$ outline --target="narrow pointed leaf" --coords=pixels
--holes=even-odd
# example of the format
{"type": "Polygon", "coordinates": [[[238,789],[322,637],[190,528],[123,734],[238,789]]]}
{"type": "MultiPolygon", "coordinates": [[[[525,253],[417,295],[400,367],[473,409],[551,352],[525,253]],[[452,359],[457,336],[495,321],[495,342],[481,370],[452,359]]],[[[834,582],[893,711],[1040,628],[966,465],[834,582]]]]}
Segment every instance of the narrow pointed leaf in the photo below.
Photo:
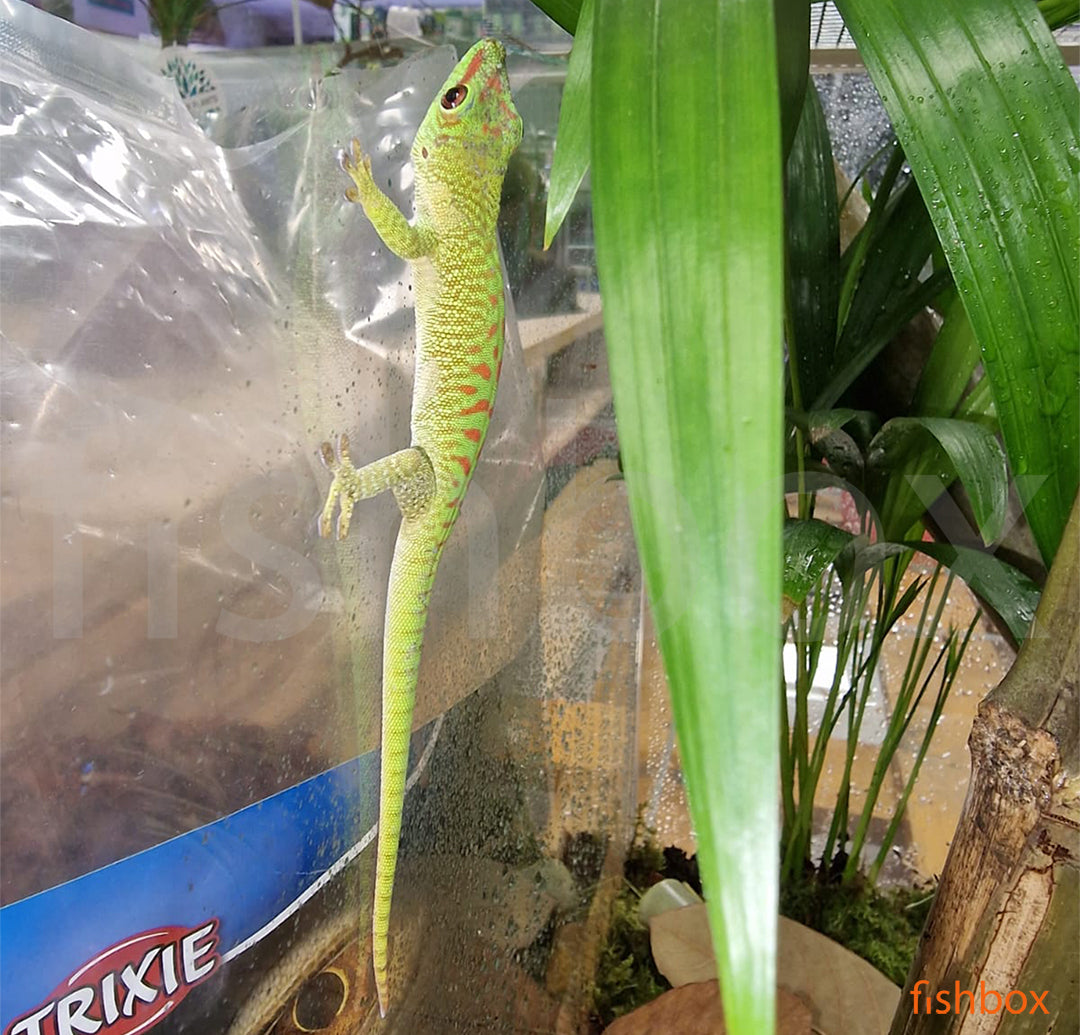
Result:
{"type": "Polygon", "coordinates": [[[813,437],[811,443],[814,454],[822,458],[830,471],[851,484],[852,489],[861,491],[864,484],[864,457],[855,440],[845,432],[837,430],[813,437]]]}
{"type": "Polygon", "coordinates": [[[1048,25],[1052,30],[1072,23],[1080,19],[1080,4],[1075,0],[1037,0],[1037,6],[1040,12],[1046,20],[1048,25]]]}
{"type": "Polygon", "coordinates": [[[834,563],[838,554],[852,543],[853,537],[851,533],[816,519],[803,520],[792,520],[785,523],[783,534],[784,558],[783,585],[783,604],[785,617],[804,600],[828,566],[834,563]]]}
{"type": "Polygon", "coordinates": [[[565,219],[588,168],[590,151],[590,83],[592,58],[593,0],[584,0],[571,54],[560,109],[558,129],[549,185],[544,241],[544,250],[548,248],[565,219]]]}
{"type": "Polygon", "coordinates": [[[1076,275],[1080,257],[1080,98],[1042,15],[1028,0],[838,0],[838,5],[884,102],[924,197],[980,347],[1017,488],[1042,555],[1048,563],[1057,547],[1080,480],[1080,297],[1076,275]]]}
{"type": "MultiPolygon", "coordinates": [[[[967,492],[984,543],[989,544],[1001,535],[1006,514],[1008,487],[1008,475],[1004,455],[993,433],[983,425],[970,421],[941,418],[920,417],[916,418],[897,418],[887,422],[871,444],[868,458],[871,465],[894,469],[927,432],[942,449],[967,492]]],[[[922,500],[924,507],[934,502],[931,498],[922,500]]]]}
{"type": "Polygon", "coordinates": [[[887,613],[884,619],[885,628],[890,629],[908,610],[925,587],[927,579],[915,577],[893,605],[892,609],[887,613]]]}
{"type": "Polygon", "coordinates": [[[840,332],[828,380],[812,401],[813,408],[830,408],[877,355],[914,315],[931,302],[948,285],[948,271],[933,272],[925,280],[919,277],[938,242],[919,190],[909,183],[897,189],[880,219],[872,217],[845,253],[845,261],[850,262],[854,254],[861,252],[862,235],[869,235],[857,283],[840,332]]]}
{"type": "Polygon", "coordinates": [[[955,290],[950,290],[941,307],[943,323],[934,341],[933,348],[921,375],[911,406],[911,412],[918,415],[936,417],[950,417],[954,415],[969,384],[979,359],[978,346],[961,300],[955,290]]]}
{"type": "Polygon", "coordinates": [[[842,407],[828,410],[815,410],[805,413],[790,411],[788,415],[789,421],[806,431],[812,442],[832,431],[843,429],[865,449],[880,428],[880,420],[872,411],[842,407]]]}
{"type": "Polygon", "coordinates": [[[902,543],[880,541],[862,545],[857,543],[849,562],[846,555],[838,557],[838,574],[846,585],[870,569],[881,565],[887,560],[910,553],[911,547],[902,543]]]}
{"type": "Polygon", "coordinates": [[[579,23],[583,0],[533,0],[534,4],[570,34],[575,34],[579,23]]]}
{"type": "Polygon", "coordinates": [[[810,40],[810,11],[806,0],[773,0],[776,24],[778,81],[781,110],[782,154],[786,160],[790,152],[800,121],[809,84],[810,40]]]}
{"type": "MultiPolygon", "coordinates": [[[[921,375],[910,408],[911,414],[934,417],[986,417],[978,409],[968,412],[969,406],[977,397],[970,391],[973,373],[979,361],[979,351],[965,309],[954,287],[946,292],[941,305],[943,323],[934,341],[933,348],[921,375]]],[[[891,471],[885,499],[881,506],[881,518],[886,537],[902,539],[914,534],[913,529],[922,519],[932,501],[949,487],[955,472],[948,461],[938,450],[917,452],[891,471]]]]}
{"type": "Polygon", "coordinates": [[[839,233],[836,185],[831,144],[818,93],[811,82],[806,94],[802,115],[787,164],[786,203],[786,223],[788,258],[788,339],[793,365],[793,399],[797,406],[815,398],[833,362],[839,294],[839,233]]]}
{"type": "Polygon", "coordinates": [[[909,545],[941,562],[958,575],[1001,618],[1017,646],[1025,639],[1030,628],[1040,596],[1039,587],[1017,569],[990,553],[968,547],[959,547],[951,544],[920,541],[909,545]]]}
{"type": "Polygon", "coordinates": [[[669,681],[721,981],[728,1031],[735,1035],[772,1035],[775,1023],[775,945],[779,835],[776,799],[779,729],[775,690],[778,681],[781,580],[781,416],[782,208],[779,112],[772,5],[745,0],[597,0],[592,75],[592,187],[597,253],[616,412],[632,517],[669,681]]]}

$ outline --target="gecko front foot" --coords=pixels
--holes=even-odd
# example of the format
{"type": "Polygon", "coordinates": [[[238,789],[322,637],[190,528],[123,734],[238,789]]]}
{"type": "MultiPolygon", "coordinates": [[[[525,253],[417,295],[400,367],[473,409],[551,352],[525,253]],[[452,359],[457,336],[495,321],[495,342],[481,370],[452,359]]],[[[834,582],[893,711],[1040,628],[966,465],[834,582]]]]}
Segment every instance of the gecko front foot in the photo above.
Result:
{"type": "Polygon", "coordinates": [[[340,514],[337,526],[337,539],[344,539],[348,533],[353,507],[360,497],[356,490],[357,473],[351,459],[348,436],[343,433],[340,437],[337,456],[329,442],[322,442],[320,451],[323,462],[333,475],[319,523],[319,532],[324,539],[331,536],[332,520],[339,497],[341,501],[340,514]]]}
{"type": "Polygon", "coordinates": [[[362,203],[378,191],[373,178],[370,157],[362,152],[359,140],[354,138],[351,143],[351,152],[342,152],[340,158],[341,167],[352,179],[355,185],[346,190],[345,195],[348,200],[355,203],[362,203]]]}

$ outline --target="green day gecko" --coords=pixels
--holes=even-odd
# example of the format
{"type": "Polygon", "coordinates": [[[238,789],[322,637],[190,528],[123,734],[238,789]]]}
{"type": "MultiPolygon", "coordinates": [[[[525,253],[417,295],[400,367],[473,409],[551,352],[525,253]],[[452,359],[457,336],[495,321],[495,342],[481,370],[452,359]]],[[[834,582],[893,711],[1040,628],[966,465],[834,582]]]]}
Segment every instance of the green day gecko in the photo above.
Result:
{"type": "Polygon", "coordinates": [[[400,832],[409,746],[422,643],[431,592],[439,560],[459,512],[486,435],[504,355],[504,286],[495,225],[508,160],[522,139],[522,123],[510,94],[503,43],[488,38],[473,46],[454,69],[431,104],[412,146],[411,159],[415,172],[415,217],[411,225],[373,180],[370,161],[355,139],[342,164],[354,181],[346,196],[360,205],[389,250],[412,263],[416,304],[416,346],[410,446],[356,469],[351,460],[347,436],[341,436],[337,457],[329,443],[322,443],[322,457],[334,476],[320,520],[320,535],[329,538],[338,504],[337,537],[346,537],[354,504],[390,489],[402,513],[390,574],[384,626],[380,798],[372,932],[372,955],[380,1013],[385,1016],[388,1005],[388,927],[400,832]]]}

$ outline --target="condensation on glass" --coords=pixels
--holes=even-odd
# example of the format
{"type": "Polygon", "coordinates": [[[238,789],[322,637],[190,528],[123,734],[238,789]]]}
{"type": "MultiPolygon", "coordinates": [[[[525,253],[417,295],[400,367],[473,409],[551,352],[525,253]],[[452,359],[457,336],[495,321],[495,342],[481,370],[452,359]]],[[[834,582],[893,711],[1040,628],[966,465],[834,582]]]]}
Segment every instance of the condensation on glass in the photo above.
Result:
{"type": "MultiPolygon", "coordinates": [[[[376,1026],[365,938],[376,793],[382,611],[397,514],[390,497],[359,505],[346,543],[320,541],[314,524],[328,481],[317,446],[347,431],[358,462],[407,445],[414,333],[410,276],[345,196],[337,155],[354,135],[372,152],[379,183],[403,206],[410,197],[409,145],[433,92],[454,62],[450,48],[425,49],[381,68],[329,67],[327,52],[253,56],[174,52],[167,80],[153,51],[122,48],[16,3],[0,30],[0,329],[3,333],[0,642],[1,1024],[85,1007],[105,1018],[142,974],[129,1025],[145,1022],[171,997],[153,1031],[343,1031],[376,1026]],[[190,86],[191,112],[173,83],[190,86]]],[[[425,646],[392,931],[394,1010],[379,1031],[554,1030],[560,1014],[580,1012],[606,895],[633,826],[642,593],[617,458],[586,189],[551,252],[541,251],[544,202],[565,63],[513,53],[509,72],[527,134],[508,174],[499,233],[517,305],[493,425],[466,504],[439,571],[425,646]]]]}

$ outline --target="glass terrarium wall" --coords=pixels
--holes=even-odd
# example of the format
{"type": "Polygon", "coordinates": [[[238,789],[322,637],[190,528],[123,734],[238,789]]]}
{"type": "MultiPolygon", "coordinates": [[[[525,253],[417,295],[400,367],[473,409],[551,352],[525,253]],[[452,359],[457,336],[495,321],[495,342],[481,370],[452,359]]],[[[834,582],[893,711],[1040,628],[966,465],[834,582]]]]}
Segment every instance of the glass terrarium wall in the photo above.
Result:
{"type": "MultiPolygon", "coordinates": [[[[327,46],[253,54],[173,53],[168,70],[191,106],[157,72],[159,55],[91,37],[9,0],[3,10],[15,30],[0,55],[3,115],[0,328],[3,332],[0,727],[0,1012],[5,1031],[33,1031],[31,1017],[76,992],[56,992],[77,974],[97,996],[124,967],[143,967],[155,994],[183,978],[183,1004],[155,1019],[155,1031],[355,1031],[377,1027],[367,932],[375,813],[382,616],[397,513],[389,497],[364,502],[343,545],[319,540],[315,522],[330,478],[318,462],[318,444],[347,432],[357,461],[407,444],[413,344],[412,283],[344,194],[336,154],[355,135],[374,153],[381,185],[407,207],[411,134],[454,59],[416,37],[360,54],[327,46]]],[[[439,571],[424,655],[392,927],[392,1012],[380,1031],[575,1030],[613,892],[638,810],[661,841],[693,847],[658,655],[652,642],[624,495],[593,255],[588,180],[551,250],[539,247],[565,60],[543,53],[565,37],[547,27],[533,37],[525,11],[507,4],[487,26],[522,37],[536,49],[511,48],[509,76],[527,130],[506,177],[499,231],[516,310],[494,423],[462,516],[439,571]]],[[[850,179],[890,134],[863,73],[849,70],[817,74],[841,166],[850,179]]],[[[962,710],[944,717],[955,744],[941,749],[941,780],[955,793],[967,778],[962,710]]],[[[442,39],[468,45],[477,27],[465,16],[439,24],[442,39]]],[[[951,830],[935,791],[909,823],[917,841],[923,816],[951,830]]],[[[982,632],[987,684],[1000,672],[999,642],[982,632]]],[[[148,1021],[160,1003],[151,996],[131,1023],[148,1021]]],[[[955,696],[970,707],[982,690],[973,684],[955,696]]],[[[887,677],[872,707],[889,710],[887,677]]]]}
{"type": "MultiPolygon", "coordinates": [[[[426,48],[405,63],[338,70],[299,58],[178,52],[168,70],[194,102],[186,108],[153,52],[124,49],[14,2],[0,68],[4,125],[2,262],[3,400],[2,642],[0,995],[4,1031],[33,1031],[34,1018],[82,1008],[104,1021],[120,974],[144,976],[124,1023],[163,1031],[305,1031],[377,1025],[367,931],[375,815],[382,618],[397,512],[389,497],[364,502],[344,543],[320,540],[315,523],[330,478],[318,462],[319,443],[347,433],[358,462],[407,445],[414,340],[411,279],[345,197],[337,153],[355,135],[373,152],[381,181],[400,205],[410,198],[409,144],[430,98],[454,62],[450,50],[426,48]]],[[[509,64],[515,99],[529,129],[507,178],[500,232],[516,304],[494,421],[459,523],[440,566],[424,649],[391,934],[393,1009],[380,1031],[551,1030],[580,1018],[609,893],[633,824],[636,666],[642,591],[615,459],[615,438],[586,212],[577,215],[552,252],[542,253],[543,184],[550,162],[563,64],[520,53],[509,64]]]]}

